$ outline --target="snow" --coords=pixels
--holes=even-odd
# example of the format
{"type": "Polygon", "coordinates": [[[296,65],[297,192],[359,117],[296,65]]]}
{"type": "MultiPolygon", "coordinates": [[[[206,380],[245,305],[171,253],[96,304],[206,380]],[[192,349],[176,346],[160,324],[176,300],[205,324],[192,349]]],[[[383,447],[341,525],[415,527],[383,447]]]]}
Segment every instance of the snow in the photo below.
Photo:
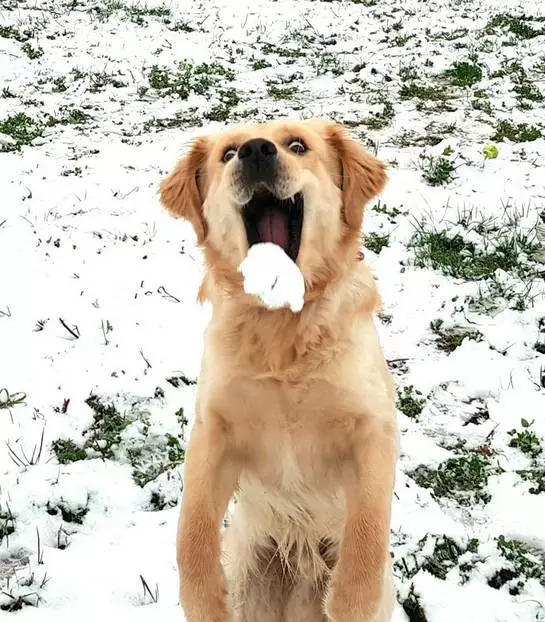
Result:
{"type": "Polygon", "coordinates": [[[259,243],[250,247],[247,255],[240,265],[239,270],[244,276],[244,291],[248,294],[258,297],[266,308],[273,310],[288,306],[295,313],[302,310],[304,303],[305,285],[303,275],[296,263],[277,245],[273,243],[259,243]]]}
{"type": "Polygon", "coordinates": [[[415,577],[415,593],[422,596],[422,600],[426,613],[431,619],[440,622],[455,622],[462,618],[470,622],[478,622],[482,620],[493,622],[515,622],[527,620],[534,620],[538,606],[534,603],[528,602],[518,607],[514,606],[509,596],[495,590],[481,583],[470,583],[465,586],[466,597],[461,601],[460,596],[460,591],[448,582],[442,581],[423,571],[415,577]]]}
{"type": "MultiPolygon", "coordinates": [[[[395,622],[407,621],[411,592],[424,613],[416,622],[545,620],[545,578],[517,569],[516,578],[497,588],[489,585],[499,571],[515,567],[496,546],[499,535],[522,543],[545,560],[545,496],[536,479],[545,471],[545,452],[532,456],[512,443],[526,431],[527,441],[545,446],[545,315],[543,233],[545,225],[545,139],[521,143],[493,138],[500,120],[537,126],[545,133],[542,101],[521,100],[516,88],[530,84],[544,94],[545,34],[520,37],[506,26],[487,27],[495,14],[535,16],[530,27],[544,30],[545,7],[529,0],[368,0],[364,1],[172,0],[137,5],[107,0],[5,0],[0,10],[0,608],[0,619],[38,622],[106,619],[179,621],[174,543],[185,447],[194,413],[195,388],[210,309],[196,302],[203,266],[190,224],[171,218],[158,203],[158,185],[195,135],[221,129],[226,123],[325,115],[352,126],[354,135],[388,165],[389,185],[366,209],[365,230],[389,238],[383,249],[365,248],[364,255],[377,279],[385,307],[377,326],[399,389],[414,387],[426,402],[416,419],[400,412],[401,450],[392,519],[392,551],[399,602],[395,622]],[[493,277],[467,281],[415,263],[414,235],[425,221],[428,230],[457,234],[481,252],[508,234],[528,235],[540,246],[532,257],[520,247],[519,268],[499,267],[493,277]],[[420,466],[432,469],[465,455],[485,456],[490,473],[484,487],[489,501],[462,503],[460,496],[436,496],[414,473],[420,466]],[[456,168],[450,183],[431,187],[422,179],[422,168],[428,157],[446,157],[456,168]],[[22,112],[39,124],[38,135],[18,150],[4,121],[22,112]],[[443,72],[457,62],[479,62],[483,79],[469,87],[452,87],[443,72]],[[431,322],[480,333],[480,339],[467,337],[450,352],[440,349],[431,322]],[[428,562],[446,537],[460,547],[460,558],[443,574],[428,562]],[[195,87],[186,99],[172,92],[181,60],[202,67],[188,79],[195,87]],[[444,100],[400,96],[401,88],[413,84],[449,91],[444,100]],[[108,437],[91,396],[114,411],[116,429],[108,437]],[[149,74],[166,69],[170,87],[153,88],[149,74]],[[497,145],[499,157],[484,161],[483,147],[497,145]],[[60,460],[63,445],[83,453],[60,460]],[[389,105],[394,111],[381,127],[376,121],[389,105]],[[491,235],[482,229],[487,221],[496,223],[491,235]]],[[[247,286],[269,305],[300,308],[305,284],[279,249],[255,248],[249,253],[247,286]]]]}

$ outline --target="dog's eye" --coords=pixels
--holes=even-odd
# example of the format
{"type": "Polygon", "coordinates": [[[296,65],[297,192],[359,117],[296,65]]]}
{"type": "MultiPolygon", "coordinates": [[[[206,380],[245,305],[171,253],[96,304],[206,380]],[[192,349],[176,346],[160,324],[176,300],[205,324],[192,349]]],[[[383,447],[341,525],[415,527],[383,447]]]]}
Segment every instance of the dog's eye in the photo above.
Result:
{"type": "Polygon", "coordinates": [[[222,158],[222,161],[225,163],[229,162],[230,160],[236,156],[237,152],[236,148],[230,147],[224,151],[222,158]]]}
{"type": "Polygon", "coordinates": [[[291,140],[288,146],[290,150],[297,154],[302,154],[306,152],[307,148],[305,144],[302,140],[298,139],[291,140]]]}

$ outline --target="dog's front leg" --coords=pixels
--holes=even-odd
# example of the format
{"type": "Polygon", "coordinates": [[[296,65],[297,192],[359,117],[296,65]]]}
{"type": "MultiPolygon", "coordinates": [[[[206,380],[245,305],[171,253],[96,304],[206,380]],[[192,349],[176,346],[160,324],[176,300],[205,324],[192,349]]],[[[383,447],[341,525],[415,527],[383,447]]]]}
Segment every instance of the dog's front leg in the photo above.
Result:
{"type": "Polygon", "coordinates": [[[220,528],[227,506],[236,486],[237,474],[233,461],[228,458],[226,431],[220,420],[207,412],[204,418],[198,418],[193,429],[185,461],[184,472],[184,488],[178,527],[177,548],[177,557],[180,579],[180,599],[187,622],[228,622],[230,618],[227,608],[225,579],[220,560],[220,528]]]}
{"type": "Polygon", "coordinates": [[[333,622],[390,622],[392,597],[389,570],[389,537],[392,496],[395,476],[395,466],[397,455],[397,432],[395,425],[371,419],[361,419],[358,424],[343,485],[346,496],[347,515],[344,533],[326,601],[327,614],[333,622]]]}

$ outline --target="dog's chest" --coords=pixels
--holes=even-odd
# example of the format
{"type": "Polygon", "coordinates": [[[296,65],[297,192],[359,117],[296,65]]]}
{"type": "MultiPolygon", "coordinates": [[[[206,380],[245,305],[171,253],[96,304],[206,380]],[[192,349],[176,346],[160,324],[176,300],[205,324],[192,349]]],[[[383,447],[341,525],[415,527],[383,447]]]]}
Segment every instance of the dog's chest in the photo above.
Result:
{"type": "Polygon", "coordinates": [[[308,537],[309,532],[320,534],[328,534],[338,529],[344,514],[344,504],[341,489],[341,473],[326,464],[320,447],[299,438],[295,439],[277,437],[259,448],[261,458],[248,464],[241,474],[237,496],[242,512],[251,515],[252,521],[263,526],[267,525],[266,529],[271,535],[284,533],[287,527],[294,534],[299,530],[308,537]]]}
{"type": "MultiPolygon", "coordinates": [[[[245,468],[250,469],[261,478],[287,490],[301,487],[301,483],[312,485],[313,480],[321,481],[331,477],[336,478],[338,471],[349,452],[356,420],[353,411],[344,407],[338,393],[332,385],[317,381],[298,384],[284,384],[270,380],[258,381],[237,378],[236,381],[224,383],[220,390],[207,393],[211,410],[220,413],[225,422],[225,432],[228,437],[228,443],[240,458],[245,468]]],[[[342,396],[346,400],[346,390],[342,396]]]]}

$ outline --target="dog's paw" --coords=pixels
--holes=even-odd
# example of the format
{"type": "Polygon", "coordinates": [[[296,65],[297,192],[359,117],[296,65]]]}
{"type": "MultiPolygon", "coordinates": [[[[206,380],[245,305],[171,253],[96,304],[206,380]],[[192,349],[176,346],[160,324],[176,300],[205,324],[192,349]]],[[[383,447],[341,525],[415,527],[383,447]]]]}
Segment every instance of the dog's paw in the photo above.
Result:
{"type": "Polygon", "coordinates": [[[305,288],[304,278],[298,267],[284,251],[278,245],[271,243],[259,243],[250,247],[248,254],[239,267],[239,271],[244,275],[244,289],[246,293],[258,297],[265,306],[270,309],[277,309],[288,306],[294,312],[299,312],[303,308],[305,288]]]}

